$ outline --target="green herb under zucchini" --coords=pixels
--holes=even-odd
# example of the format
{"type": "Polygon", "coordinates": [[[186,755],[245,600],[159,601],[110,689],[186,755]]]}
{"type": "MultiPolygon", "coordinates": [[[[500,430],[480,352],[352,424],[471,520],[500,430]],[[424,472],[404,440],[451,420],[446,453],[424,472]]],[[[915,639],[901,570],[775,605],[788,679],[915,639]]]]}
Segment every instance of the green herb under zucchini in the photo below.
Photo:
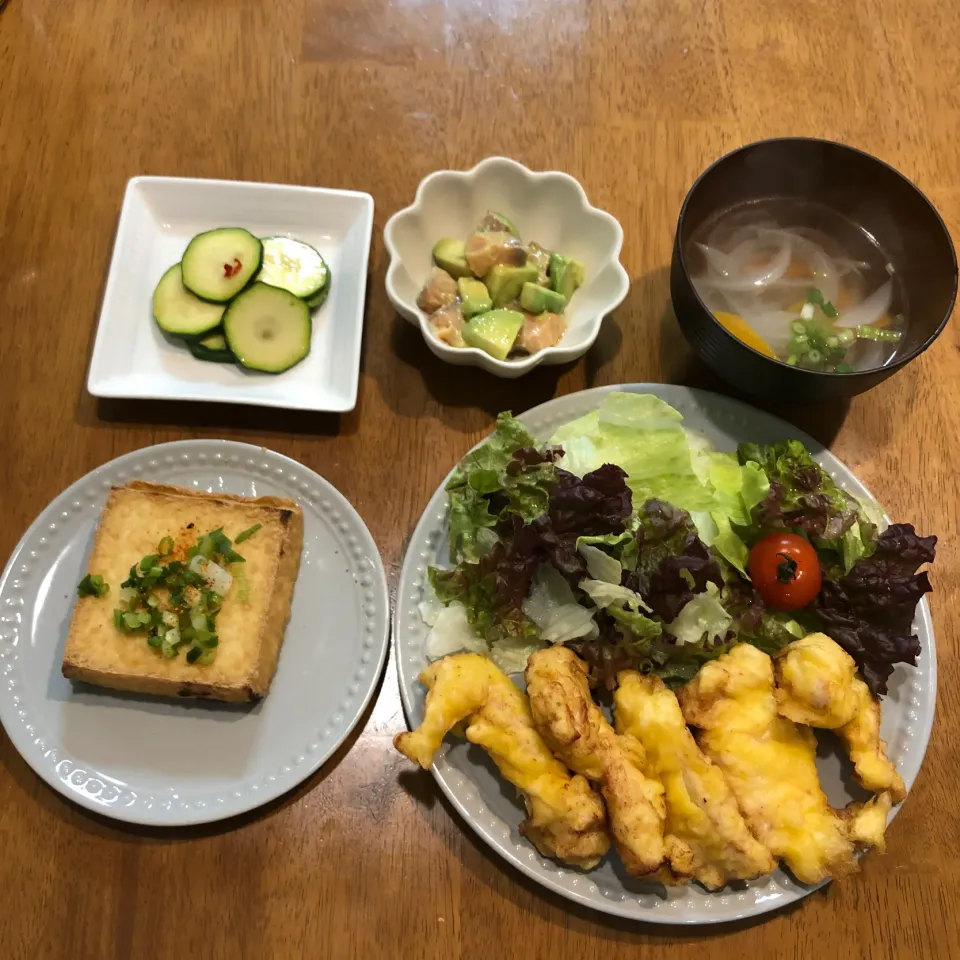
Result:
{"type": "MultiPolygon", "coordinates": [[[[262,527],[260,523],[241,532],[234,542],[219,528],[199,537],[196,544],[188,549],[186,561],[170,558],[174,551],[174,540],[170,536],[161,539],[156,553],[147,555],[131,567],[128,578],[121,584],[118,605],[112,613],[115,628],[126,634],[144,635],[149,647],[166,659],[175,659],[183,648],[188,663],[206,665],[215,659],[219,641],[216,624],[225,596],[231,589],[235,580],[241,580],[237,593],[242,603],[249,593],[246,577],[232,575],[227,569],[228,565],[245,563],[244,557],[234,550],[234,544],[250,538],[262,527]]],[[[110,589],[101,575],[87,574],[77,586],[79,597],[106,596],[110,589]]]]}

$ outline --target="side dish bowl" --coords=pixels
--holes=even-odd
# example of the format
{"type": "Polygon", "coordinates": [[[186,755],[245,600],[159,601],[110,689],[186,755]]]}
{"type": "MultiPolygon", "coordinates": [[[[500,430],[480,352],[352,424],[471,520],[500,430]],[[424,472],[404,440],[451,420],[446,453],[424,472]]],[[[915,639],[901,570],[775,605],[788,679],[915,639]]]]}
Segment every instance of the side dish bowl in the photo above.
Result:
{"type": "Polygon", "coordinates": [[[730,383],[762,400],[810,403],[864,392],[896,372],[929,347],[944,329],[953,309],[957,291],[957,259],[948,230],[934,207],[913,183],[892,167],[873,156],[843,144],[807,138],[777,138],[749,144],[720,158],[700,175],[685,198],[678,219],[671,268],[671,298],[680,327],[698,358],[730,383]],[[768,199],[816,203],[829,208],[852,223],[885,254],[901,282],[908,309],[908,324],[902,345],[884,366],[844,373],[805,369],[767,356],[738,339],[719,322],[695,290],[686,253],[699,228],[724,211],[768,199]]]}
{"type": "Polygon", "coordinates": [[[431,174],[421,181],[412,205],[394,214],[385,225],[384,238],[390,259],[386,279],[387,293],[398,313],[419,328],[429,349],[444,361],[457,365],[478,366],[502,378],[517,378],[540,364],[561,364],[580,358],[596,340],[603,318],[624,301],[630,280],[619,260],[623,239],[622,227],[612,215],[590,205],[582,187],[573,177],[557,171],[535,172],[508,158],[489,157],[469,171],[442,170],[431,174]],[[565,315],[569,325],[560,343],[519,359],[499,360],[476,347],[452,347],[433,334],[427,315],[417,307],[417,297],[432,268],[432,246],[441,238],[468,236],[490,208],[512,218],[522,236],[575,258],[585,265],[585,281],[572,298],[565,315]]]}

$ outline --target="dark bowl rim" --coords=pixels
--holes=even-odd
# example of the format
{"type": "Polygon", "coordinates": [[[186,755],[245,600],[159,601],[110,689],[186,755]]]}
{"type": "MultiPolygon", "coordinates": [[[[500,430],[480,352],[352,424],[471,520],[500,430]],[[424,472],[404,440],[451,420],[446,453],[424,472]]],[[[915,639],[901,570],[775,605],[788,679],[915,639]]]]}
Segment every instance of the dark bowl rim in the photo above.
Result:
{"type": "Polygon", "coordinates": [[[798,136],[768,138],[751,142],[732,149],[715,160],[699,174],[685,195],[678,215],[674,246],[684,278],[699,305],[717,327],[730,339],[766,362],[770,362],[812,379],[822,377],[846,379],[854,379],[874,376],[879,371],[895,372],[921,354],[933,344],[943,331],[953,314],[958,294],[958,260],[952,237],[939,211],[922,190],[911,180],[894,166],[863,150],[844,143],[823,138],[798,136]],[[684,219],[692,197],[704,180],[712,171],[738,154],[762,146],[778,143],[803,143],[822,144],[857,154],[862,159],[885,168],[907,184],[931,211],[945,238],[953,269],[953,282],[949,306],[936,328],[925,341],[887,366],[846,373],[810,370],[789,364],[777,358],[772,358],[756,350],[735,336],[720,323],[699,296],[691,279],[680,240],[684,219]]]}

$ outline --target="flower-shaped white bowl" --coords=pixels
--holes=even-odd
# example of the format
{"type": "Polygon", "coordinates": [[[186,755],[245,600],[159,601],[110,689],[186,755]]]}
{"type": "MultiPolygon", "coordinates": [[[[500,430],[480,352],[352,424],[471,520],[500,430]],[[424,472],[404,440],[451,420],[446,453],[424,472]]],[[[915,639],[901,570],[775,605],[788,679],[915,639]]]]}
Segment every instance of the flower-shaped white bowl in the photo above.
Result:
{"type": "Polygon", "coordinates": [[[419,329],[433,354],[452,364],[478,366],[500,377],[515,378],[542,364],[561,364],[581,357],[596,340],[603,318],[625,300],[630,280],[619,259],[623,238],[622,227],[612,215],[591,206],[581,185],[573,177],[557,171],[535,172],[508,158],[490,157],[467,172],[445,170],[432,173],[419,184],[413,204],[391,216],[384,229],[384,241],[390,257],[386,280],[387,293],[396,310],[419,329]],[[560,343],[522,359],[499,361],[478,348],[454,348],[433,335],[427,315],[416,306],[417,297],[431,269],[433,245],[442,237],[466,238],[491,208],[511,218],[523,238],[580,260],[585,265],[585,282],[576,292],[565,311],[568,327],[560,343]]]}

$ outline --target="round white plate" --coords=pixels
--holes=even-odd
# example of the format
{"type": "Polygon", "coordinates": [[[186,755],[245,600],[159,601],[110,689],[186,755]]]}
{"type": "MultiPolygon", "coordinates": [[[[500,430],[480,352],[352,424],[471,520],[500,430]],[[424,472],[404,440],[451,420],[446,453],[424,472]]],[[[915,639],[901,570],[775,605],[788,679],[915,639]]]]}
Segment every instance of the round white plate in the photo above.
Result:
{"type": "Polygon", "coordinates": [[[196,824],[230,817],[274,799],[307,778],[331,756],[363,714],[378,681],[388,648],[389,604],[385,577],[377,546],[352,505],[325,480],[301,464],[263,448],[225,440],[191,440],[165,444],[130,453],[100,467],[67,489],[43,511],[14,550],[0,583],[0,720],[18,751],[45,781],[79,805],[116,819],[157,826],[196,824]],[[109,488],[137,478],[250,496],[275,495],[297,500],[304,511],[304,547],[285,640],[270,694],[257,706],[169,700],[108,691],[68,681],[61,674],[63,648],[77,590],[109,488]]]}
{"type": "MultiPolygon", "coordinates": [[[[506,860],[555,893],[606,913],[654,923],[693,924],[723,922],[779,909],[813,891],[781,870],[733,889],[711,894],[696,884],[668,889],[628,878],[614,852],[589,874],[544,858],[519,835],[518,827],[526,812],[481,749],[460,741],[445,743],[432,769],[441,789],[475,832],[506,860]]],[[[866,489],[841,462],[814,439],[776,417],[720,395],[683,387],[658,384],[638,384],[599,388],[551,400],[520,417],[536,437],[545,442],[559,426],[597,409],[605,394],[613,390],[655,394],[684,414],[686,428],[703,433],[718,450],[732,450],[743,440],[766,443],[785,438],[800,439],[838,484],[856,495],[869,495],[866,489]]],[[[422,650],[428,632],[417,611],[428,565],[448,566],[447,497],[441,485],[430,501],[415,530],[403,564],[395,611],[394,636],[401,694],[408,720],[413,726],[422,721],[424,692],[416,677],[427,663],[422,650]]],[[[921,639],[922,652],[916,668],[899,664],[891,679],[889,695],[884,699],[882,735],[909,789],[919,772],[931,730],[936,696],[936,661],[933,630],[926,600],[920,604],[914,629],[921,639]]],[[[840,755],[826,744],[825,737],[817,758],[821,779],[830,802],[839,808],[854,798],[843,776],[840,755]]]]}

